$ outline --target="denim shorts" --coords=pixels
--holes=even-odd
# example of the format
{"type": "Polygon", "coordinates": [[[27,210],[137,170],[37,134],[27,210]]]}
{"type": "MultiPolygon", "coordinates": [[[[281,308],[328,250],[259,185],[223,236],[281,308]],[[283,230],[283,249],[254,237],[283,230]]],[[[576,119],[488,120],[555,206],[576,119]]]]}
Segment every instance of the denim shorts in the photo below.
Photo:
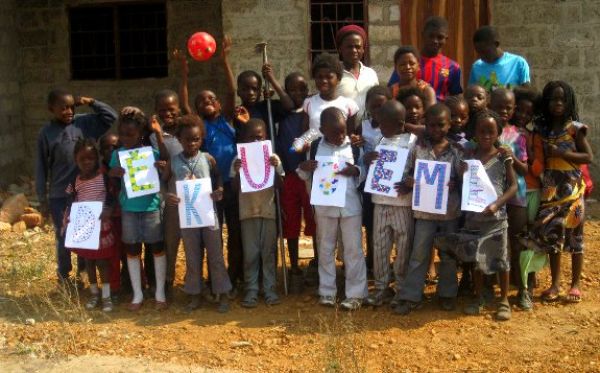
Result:
{"type": "Polygon", "coordinates": [[[145,243],[149,244],[156,243],[163,241],[163,230],[160,210],[155,211],[145,212],[132,212],[122,211],[122,242],[126,244],[145,243]]]}

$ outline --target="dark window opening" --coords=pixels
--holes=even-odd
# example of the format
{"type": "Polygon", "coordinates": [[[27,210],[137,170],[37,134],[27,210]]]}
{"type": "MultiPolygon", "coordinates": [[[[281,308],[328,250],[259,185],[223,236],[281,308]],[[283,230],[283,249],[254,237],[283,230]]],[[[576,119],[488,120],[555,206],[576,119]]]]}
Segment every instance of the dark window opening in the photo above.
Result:
{"type": "Polygon", "coordinates": [[[165,3],[155,3],[83,6],[69,9],[71,66],[72,80],[133,79],[152,77],[164,77],[168,75],[168,61],[166,11],[165,3]]]}
{"type": "MultiPolygon", "coordinates": [[[[337,47],[335,43],[335,33],[342,27],[349,24],[355,24],[367,29],[368,25],[367,19],[366,2],[353,0],[339,0],[335,1],[329,0],[310,0],[310,18],[311,48],[310,53],[311,61],[317,55],[323,52],[337,54],[337,47]]],[[[365,51],[365,60],[369,54],[365,51]]]]}

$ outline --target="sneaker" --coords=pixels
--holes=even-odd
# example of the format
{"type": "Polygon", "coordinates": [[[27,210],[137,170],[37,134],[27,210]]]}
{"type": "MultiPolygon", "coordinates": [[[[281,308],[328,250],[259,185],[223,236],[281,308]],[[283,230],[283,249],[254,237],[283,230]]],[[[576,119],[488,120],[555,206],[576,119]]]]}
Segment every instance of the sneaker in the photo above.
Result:
{"type": "Polygon", "coordinates": [[[439,304],[441,309],[445,311],[454,311],[456,308],[456,298],[450,297],[439,297],[439,304]]]}
{"type": "Polygon", "coordinates": [[[418,309],[422,306],[420,302],[414,302],[405,300],[401,300],[399,304],[393,309],[394,313],[401,315],[407,315],[414,310],[418,309]]]}
{"type": "Polygon", "coordinates": [[[112,312],[113,310],[113,303],[111,297],[107,297],[102,299],[102,311],[105,312],[112,312]]]}
{"type": "Polygon", "coordinates": [[[528,290],[524,290],[519,293],[518,298],[518,304],[519,308],[525,311],[531,311],[533,307],[533,303],[532,300],[531,295],[528,290]]]}
{"type": "Polygon", "coordinates": [[[85,307],[86,309],[91,310],[97,307],[100,302],[100,298],[99,294],[95,294],[97,295],[92,295],[92,296],[86,304],[85,307]]]}
{"type": "Polygon", "coordinates": [[[334,307],[336,303],[335,296],[320,296],[319,300],[319,304],[323,306],[332,307],[334,307]]]}
{"type": "Polygon", "coordinates": [[[497,321],[507,321],[511,319],[511,309],[510,305],[507,300],[503,302],[498,302],[497,304],[497,308],[495,316],[497,321]]]}
{"type": "Polygon", "coordinates": [[[347,298],[340,303],[341,307],[342,307],[347,310],[352,311],[358,310],[361,306],[363,301],[361,300],[363,299],[355,298],[347,298]]]}
{"type": "Polygon", "coordinates": [[[395,295],[392,289],[387,288],[385,289],[381,289],[376,291],[372,293],[364,300],[367,305],[378,307],[392,300],[395,295]]]}

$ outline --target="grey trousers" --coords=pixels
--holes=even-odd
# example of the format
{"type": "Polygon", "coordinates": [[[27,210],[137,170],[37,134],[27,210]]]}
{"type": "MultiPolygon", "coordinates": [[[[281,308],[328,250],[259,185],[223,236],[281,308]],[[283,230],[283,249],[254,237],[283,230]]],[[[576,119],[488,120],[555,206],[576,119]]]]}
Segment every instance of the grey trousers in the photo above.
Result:
{"type": "Polygon", "coordinates": [[[202,290],[203,276],[204,247],[206,249],[208,260],[208,266],[211,278],[211,286],[213,294],[220,294],[227,293],[233,288],[226,270],[224,261],[221,240],[221,231],[219,228],[205,227],[203,228],[191,228],[181,229],[181,236],[183,240],[186,259],[186,271],[184,285],[183,289],[187,294],[194,295],[200,294],[202,290]]]}
{"type": "Polygon", "coordinates": [[[241,220],[241,228],[243,247],[244,277],[246,292],[253,292],[258,295],[259,285],[258,281],[259,277],[260,264],[262,261],[263,287],[265,298],[276,293],[276,251],[277,229],[275,219],[255,218],[241,220]]]}

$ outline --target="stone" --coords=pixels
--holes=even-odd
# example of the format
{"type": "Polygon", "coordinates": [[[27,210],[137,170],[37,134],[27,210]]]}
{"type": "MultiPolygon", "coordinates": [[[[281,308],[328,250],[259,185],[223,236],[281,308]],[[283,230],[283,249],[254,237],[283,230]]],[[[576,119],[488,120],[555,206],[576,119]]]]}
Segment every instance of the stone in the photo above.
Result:
{"type": "Polygon", "coordinates": [[[27,226],[25,222],[23,221],[19,221],[12,225],[12,231],[16,233],[22,233],[26,231],[27,230],[27,226]]]}
{"type": "Polygon", "coordinates": [[[2,222],[0,222],[0,232],[7,232],[12,230],[12,227],[10,223],[2,222]]]}
{"type": "Polygon", "coordinates": [[[389,21],[392,22],[399,22],[400,20],[400,9],[399,5],[391,5],[389,8],[389,21]]]}
{"type": "Polygon", "coordinates": [[[28,318],[26,319],[25,320],[25,325],[31,326],[35,325],[36,322],[34,318],[28,318]]]}

